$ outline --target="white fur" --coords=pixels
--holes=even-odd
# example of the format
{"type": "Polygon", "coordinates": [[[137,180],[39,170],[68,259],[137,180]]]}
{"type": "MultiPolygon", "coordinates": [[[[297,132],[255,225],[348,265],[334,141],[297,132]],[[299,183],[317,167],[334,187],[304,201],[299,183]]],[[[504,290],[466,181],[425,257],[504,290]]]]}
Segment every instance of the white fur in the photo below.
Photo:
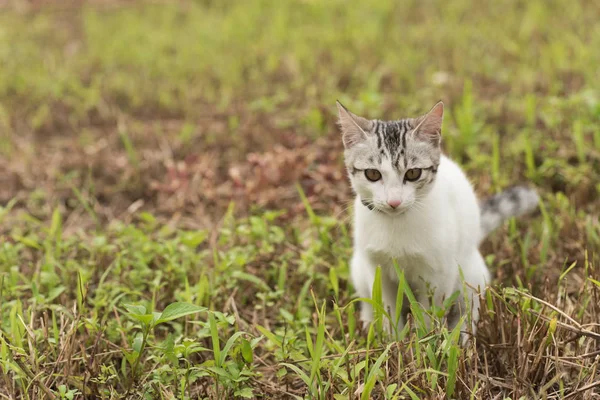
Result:
{"type": "MultiPolygon", "coordinates": [[[[351,178],[356,193],[354,225],[354,252],[351,264],[351,278],[360,297],[371,298],[376,266],[382,266],[382,291],[384,305],[393,318],[395,314],[396,296],[399,279],[393,265],[393,260],[397,261],[417,299],[426,308],[430,307],[427,286],[434,291],[434,301],[439,305],[456,291],[464,288],[459,271],[461,267],[467,285],[472,309],[473,333],[478,316],[479,302],[475,291],[484,288],[491,277],[478,248],[481,237],[480,210],[473,188],[459,166],[442,155],[436,178],[425,193],[415,199],[415,190],[409,185],[404,185],[406,193],[398,192],[399,185],[394,188],[386,187],[394,170],[390,166],[381,166],[383,179],[377,182],[369,182],[362,176],[351,178]],[[361,192],[370,192],[372,198],[384,199],[392,194],[402,198],[404,208],[387,212],[370,210],[361,203],[361,192]]],[[[370,304],[362,303],[361,317],[362,321],[372,321],[373,315],[370,304]]],[[[405,322],[401,317],[398,328],[402,329],[405,322]]],[[[451,325],[457,321],[448,321],[451,325]]]]}

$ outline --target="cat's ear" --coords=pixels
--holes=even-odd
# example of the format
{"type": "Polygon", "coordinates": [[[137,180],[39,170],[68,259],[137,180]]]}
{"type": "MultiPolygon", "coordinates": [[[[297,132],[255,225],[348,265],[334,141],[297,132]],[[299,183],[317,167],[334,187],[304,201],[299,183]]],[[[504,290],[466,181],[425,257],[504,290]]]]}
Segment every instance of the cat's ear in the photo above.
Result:
{"type": "Polygon", "coordinates": [[[441,138],[441,130],[443,118],[444,106],[442,101],[439,101],[428,113],[420,117],[415,120],[416,127],[414,128],[413,133],[415,138],[423,141],[427,141],[433,144],[439,145],[441,138]]]}
{"type": "Polygon", "coordinates": [[[366,139],[371,128],[372,122],[364,118],[355,115],[348,110],[338,101],[336,103],[338,108],[339,118],[338,123],[342,132],[342,137],[345,148],[350,148],[366,139]]]}

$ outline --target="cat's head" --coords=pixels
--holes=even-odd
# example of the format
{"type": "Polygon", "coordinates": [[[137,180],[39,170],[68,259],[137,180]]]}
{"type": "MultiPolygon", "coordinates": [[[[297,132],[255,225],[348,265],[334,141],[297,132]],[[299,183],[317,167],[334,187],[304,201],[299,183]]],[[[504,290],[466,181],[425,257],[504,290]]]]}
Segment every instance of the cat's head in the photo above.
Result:
{"type": "Polygon", "coordinates": [[[432,189],[441,155],[441,128],[443,116],[443,103],[439,102],[424,116],[391,121],[369,120],[353,114],[338,102],[339,122],[343,137],[345,162],[353,189],[368,208],[391,215],[401,214],[412,208],[418,209],[420,200],[432,189]]]}

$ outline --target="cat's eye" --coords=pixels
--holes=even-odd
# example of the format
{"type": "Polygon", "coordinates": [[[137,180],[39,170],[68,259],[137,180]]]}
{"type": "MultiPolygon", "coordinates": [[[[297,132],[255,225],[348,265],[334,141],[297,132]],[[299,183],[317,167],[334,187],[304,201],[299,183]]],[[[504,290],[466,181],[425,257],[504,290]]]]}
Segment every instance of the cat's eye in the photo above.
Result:
{"type": "Polygon", "coordinates": [[[415,181],[419,179],[422,173],[422,170],[419,168],[414,168],[406,171],[405,176],[406,180],[411,181],[415,181]]]}
{"type": "Polygon", "coordinates": [[[382,176],[381,177],[381,173],[378,170],[374,169],[366,169],[365,171],[365,175],[368,180],[374,182],[380,180],[382,176]]]}

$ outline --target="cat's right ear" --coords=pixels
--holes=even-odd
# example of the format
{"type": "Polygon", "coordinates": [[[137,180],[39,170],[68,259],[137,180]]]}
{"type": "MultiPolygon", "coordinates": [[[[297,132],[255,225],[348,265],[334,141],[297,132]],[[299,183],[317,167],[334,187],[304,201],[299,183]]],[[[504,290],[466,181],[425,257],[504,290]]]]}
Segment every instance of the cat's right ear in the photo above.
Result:
{"type": "Polygon", "coordinates": [[[414,137],[423,141],[431,143],[437,146],[440,146],[441,136],[441,132],[444,109],[443,101],[439,101],[428,113],[414,120],[416,126],[413,130],[414,137]]]}
{"type": "Polygon", "coordinates": [[[367,139],[369,130],[370,132],[372,122],[364,118],[357,116],[349,111],[338,101],[336,101],[339,117],[338,123],[341,129],[344,147],[348,149],[361,142],[367,139]]]}

